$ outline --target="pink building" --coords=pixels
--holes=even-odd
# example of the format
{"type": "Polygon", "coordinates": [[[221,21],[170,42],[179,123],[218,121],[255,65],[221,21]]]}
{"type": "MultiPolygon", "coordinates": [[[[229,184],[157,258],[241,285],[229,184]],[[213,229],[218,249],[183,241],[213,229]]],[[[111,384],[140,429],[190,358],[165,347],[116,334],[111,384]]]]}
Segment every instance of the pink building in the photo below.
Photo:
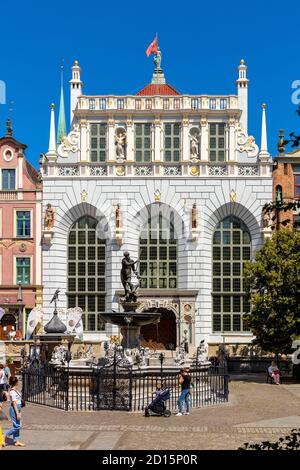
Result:
{"type": "Polygon", "coordinates": [[[26,317],[32,308],[42,303],[41,243],[42,217],[42,188],[37,171],[32,166],[25,158],[26,145],[17,141],[13,136],[10,119],[7,123],[7,134],[0,139],[0,340],[6,340],[15,335],[20,338],[25,336],[26,317]]]}

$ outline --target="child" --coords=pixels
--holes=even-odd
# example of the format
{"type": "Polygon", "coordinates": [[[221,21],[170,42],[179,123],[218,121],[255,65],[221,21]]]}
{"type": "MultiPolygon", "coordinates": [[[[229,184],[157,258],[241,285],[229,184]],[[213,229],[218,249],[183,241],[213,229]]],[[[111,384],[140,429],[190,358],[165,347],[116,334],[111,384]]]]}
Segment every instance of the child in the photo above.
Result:
{"type": "Polygon", "coordinates": [[[269,365],[268,372],[270,376],[271,376],[273,380],[276,385],[280,385],[280,372],[274,360],[273,362],[272,360],[271,365],[270,367],[269,365]]]}
{"type": "Polygon", "coordinates": [[[154,393],[154,398],[156,398],[163,392],[163,388],[162,383],[158,382],[156,387],[156,391],[154,393]]]}

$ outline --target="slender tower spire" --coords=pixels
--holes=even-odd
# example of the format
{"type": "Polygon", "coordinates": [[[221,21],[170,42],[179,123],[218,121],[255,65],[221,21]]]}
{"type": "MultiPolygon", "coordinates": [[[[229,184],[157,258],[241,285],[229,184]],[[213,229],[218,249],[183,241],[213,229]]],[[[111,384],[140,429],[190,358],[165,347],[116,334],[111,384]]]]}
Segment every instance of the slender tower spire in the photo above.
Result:
{"type": "Polygon", "coordinates": [[[57,141],[57,147],[62,141],[63,137],[67,136],[66,135],[66,121],[65,112],[64,97],[63,86],[64,70],[64,66],[62,63],[61,68],[61,88],[60,101],[59,116],[58,120],[57,141]]]}
{"type": "Polygon", "coordinates": [[[245,64],[245,60],[241,59],[238,69],[237,89],[238,95],[238,101],[239,109],[242,109],[241,122],[242,126],[245,131],[248,132],[248,85],[249,81],[247,78],[247,67],[245,64]]]}
{"type": "Polygon", "coordinates": [[[259,155],[260,159],[261,160],[263,160],[267,161],[270,159],[270,155],[268,151],[267,138],[266,116],[266,104],[262,104],[262,119],[261,138],[261,146],[259,155]]]}
{"type": "Polygon", "coordinates": [[[56,159],[57,156],[56,151],[56,147],[55,128],[55,119],[54,108],[55,106],[53,102],[51,105],[51,111],[50,126],[49,145],[48,151],[46,155],[49,161],[49,156],[51,160],[51,157],[56,159]]]}
{"type": "Polygon", "coordinates": [[[70,83],[70,122],[72,126],[72,124],[74,117],[74,112],[77,106],[78,99],[82,94],[82,82],[80,76],[81,69],[80,68],[77,59],[76,61],[75,59],[74,64],[72,67],[72,78],[69,83],[70,83]]]}

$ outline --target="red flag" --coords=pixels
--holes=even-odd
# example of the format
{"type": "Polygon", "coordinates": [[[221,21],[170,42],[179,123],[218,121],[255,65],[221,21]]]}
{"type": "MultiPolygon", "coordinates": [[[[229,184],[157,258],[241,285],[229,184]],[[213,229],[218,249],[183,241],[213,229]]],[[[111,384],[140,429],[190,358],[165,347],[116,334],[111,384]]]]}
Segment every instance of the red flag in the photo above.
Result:
{"type": "Polygon", "coordinates": [[[149,57],[151,54],[159,52],[158,51],[158,44],[157,35],[155,38],[149,46],[146,51],[146,55],[149,57]]]}

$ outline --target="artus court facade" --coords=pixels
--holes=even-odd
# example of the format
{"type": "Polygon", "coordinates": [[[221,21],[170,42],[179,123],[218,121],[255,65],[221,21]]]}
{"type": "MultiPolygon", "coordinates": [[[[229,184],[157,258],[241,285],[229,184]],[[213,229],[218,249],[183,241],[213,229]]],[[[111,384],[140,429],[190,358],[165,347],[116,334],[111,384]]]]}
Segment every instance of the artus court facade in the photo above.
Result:
{"type": "Polygon", "coordinates": [[[272,163],[267,148],[265,109],[263,105],[261,148],[248,133],[248,89],[247,68],[243,60],[238,67],[237,93],[227,96],[190,95],[179,92],[165,81],[159,55],[155,57],[155,68],[151,82],[135,95],[118,96],[84,95],[79,64],[75,61],[70,82],[71,130],[67,136],[62,135],[61,144],[56,145],[53,105],[51,112],[49,150],[42,157],[44,215],[54,223],[45,224],[43,240],[43,297],[44,323],[49,320],[52,310],[49,303],[56,288],[60,287],[60,307],[81,306],[84,312],[85,341],[102,340],[116,331],[101,323],[99,312],[112,309],[119,310],[119,298],[121,294],[120,267],[124,250],[128,250],[132,258],[139,259],[141,309],[159,308],[162,314],[160,324],[142,328],[144,343],[155,342],[166,349],[175,347],[188,329],[191,346],[195,346],[204,338],[209,344],[228,343],[249,343],[253,336],[244,328],[242,317],[250,308],[244,297],[243,280],[243,265],[262,244],[270,229],[262,225],[262,206],[272,199],[272,163]]]}

